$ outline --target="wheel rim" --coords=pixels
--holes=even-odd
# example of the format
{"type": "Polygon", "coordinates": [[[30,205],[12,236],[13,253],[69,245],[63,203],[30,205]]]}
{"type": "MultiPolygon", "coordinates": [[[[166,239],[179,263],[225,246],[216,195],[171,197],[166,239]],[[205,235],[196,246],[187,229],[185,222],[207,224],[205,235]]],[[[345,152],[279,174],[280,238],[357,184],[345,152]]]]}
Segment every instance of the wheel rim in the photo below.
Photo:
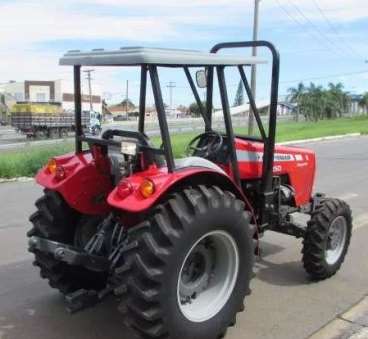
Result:
{"type": "Polygon", "coordinates": [[[225,305],[229,299],[236,283],[239,269],[239,257],[238,248],[232,236],[228,233],[224,231],[214,231],[206,234],[199,239],[191,248],[186,255],[179,274],[177,286],[177,299],[179,307],[183,315],[189,320],[193,322],[203,322],[215,316],[225,305]]]}
{"type": "Polygon", "coordinates": [[[334,265],[339,259],[344,249],[346,239],[347,231],[347,224],[346,219],[342,216],[337,216],[332,222],[329,229],[328,236],[327,244],[325,254],[326,260],[329,265],[334,265]]]}

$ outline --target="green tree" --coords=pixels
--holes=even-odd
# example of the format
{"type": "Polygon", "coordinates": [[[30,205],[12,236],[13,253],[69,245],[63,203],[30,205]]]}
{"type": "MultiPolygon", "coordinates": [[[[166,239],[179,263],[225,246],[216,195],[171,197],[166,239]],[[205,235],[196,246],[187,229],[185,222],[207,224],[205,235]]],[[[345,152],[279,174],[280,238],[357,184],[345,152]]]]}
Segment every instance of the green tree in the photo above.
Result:
{"type": "MultiPolygon", "coordinates": [[[[189,110],[190,114],[197,117],[200,116],[200,109],[198,104],[196,103],[198,102],[194,102],[189,106],[189,110]]],[[[206,102],[204,101],[202,101],[202,104],[205,111],[206,108],[206,102]]]]}
{"type": "Polygon", "coordinates": [[[129,99],[124,99],[121,103],[121,104],[124,108],[125,109],[128,111],[130,110],[134,110],[136,107],[134,103],[129,99]]]}
{"type": "Polygon", "coordinates": [[[238,86],[235,97],[233,105],[233,107],[239,106],[244,104],[244,87],[242,81],[243,80],[240,80],[238,86]]]}
{"type": "Polygon", "coordinates": [[[293,87],[288,89],[288,93],[287,100],[293,103],[297,104],[296,115],[295,119],[297,120],[295,121],[299,121],[300,109],[300,105],[302,97],[305,92],[306,89],[303,83],[301,82],[296,86],[298,87],[293,88],[293,87]]]}
{"type": "Polygon", "coordinates": [[[326,92],[326,117],[329,118],[342,117],[343,113],[347,112],[349,107],[350,99],[347,93],[343,90],[344,88],[343,83],[332,84],[334,83],[328,83],[328,89],[326,92]]]}
{"type": "Polygon", "coordinates": [[[326,89],[313,83],[306,87],[303,83],[299,83],[297,87],[293,88],[289,88],[288,93],[289,91],[288,99],[290,102],[297,103],[297,117],[299,113],[303,114],[306,120],[318,121],[320,119],[332,119],[338,117],[342,117],[343,113],[347,112],[350,104],[350,97],[344,90],[343,84],[339,83],[335,84],[329,83],[328,88],[326,89]]]}

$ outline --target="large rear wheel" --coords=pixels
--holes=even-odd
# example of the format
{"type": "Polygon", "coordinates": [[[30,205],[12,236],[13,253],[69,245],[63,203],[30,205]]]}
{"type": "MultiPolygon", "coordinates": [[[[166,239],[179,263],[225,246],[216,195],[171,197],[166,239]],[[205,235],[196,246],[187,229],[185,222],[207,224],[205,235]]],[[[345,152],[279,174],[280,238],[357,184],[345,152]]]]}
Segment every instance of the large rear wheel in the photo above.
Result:
{"type": "Polygon", "coordinates": [[[232,193],[224,191],[216,187],[208,187],[201,186],[197,188],[187,188],[180,193],[176,193],[164,203],[157,206],[146,222],[131,229],[128,235],[128,243],[124,254],[125,264],[116,270],[116,277],[122,282],[115,292],[123,298],[119,307],[126,324],[137,331],[143,338],[175,338],[188,339],[197,338],[216,339],[222,337],[229,326],[235,324],[237,312],[242,311],[244,296],[250,293],[249,284],[252,275],[253,255],[252,235],[249,229],[249,215],[244,209],[244,203],[234,197],[232,193]]]}
{"type": "MultiPolygon", "coordinates": [[[[57,192],[45,190],[44,195],[36,201],[37,211],[31,215],[30,220],[33,225],[32,229],[27,233],[28,237],[35,236],[68,244],[81,248],[96,231],[97,227],[101,221],[101,218],[85,216],[81,216],[71,209],[57,192]]],[[[70,293],[82,288],[87,289],[94,289],[98,290],[104,287],[106,283],[106,277],[104,273],[93,272],[81,267],[75,266],[71,266],[63,262],[56,260],[53,255],[42,252],[36,249],[31,249],[35,256],[34,265],[39,267],[41,277],[48,280],[51,287],[55,288],[64,294],[70,293]]]]}

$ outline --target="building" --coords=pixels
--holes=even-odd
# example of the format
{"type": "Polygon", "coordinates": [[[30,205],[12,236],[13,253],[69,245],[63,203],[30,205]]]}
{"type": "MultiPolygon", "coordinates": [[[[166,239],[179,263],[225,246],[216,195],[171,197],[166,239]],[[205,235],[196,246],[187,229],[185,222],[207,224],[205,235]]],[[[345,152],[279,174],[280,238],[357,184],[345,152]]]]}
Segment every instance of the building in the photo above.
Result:
{"type": "MultiPolygon", "coordinates": [[[[27,80],[18,82],[12,81],[1,85],[0,91],[17,102],[23,101],[36,102],[60,102],[65,111],[74,111],[74,98],[73,87],[71,83],[67,81],[58,79],[60,80],[48,81],[27,80]]],[[[91,98],[93,110],[100,113],[102,112],[102,103],[100,90],[95,85],[92,89],[92,94],[91,98]]],[[[82,89],[83,92],[82,97],[82,110],[86,111],[90,111],[90,96],[84,93],[87,91],[82,89]]]]}
{"type": "Polygon", "coordinates": [[[363,99],[363,95],[354,94],[350,94],[349,96],[350,98],[350,102],[349,113],[353,115],[358,115],[363,114],[366,112],[364,107],[361,104],[361,100],[363,99]]]}
{"type": "Polygon", "coordinates": [[[126,99],[119,103],[114,105],[110,105],[108,108],[109,112],[112,114],[114,119],[119,120],[127,120],[132,117],[136,117],[138,115],[136,106],[128,99],[126,99]]]}
{"type": "Polygon", "coordinates": [[[283,116],[291,115],[294,113],[295,113],[297,105],[296,104],[284,101],[279,101],[278,103],[277,110],[277,114],[283,116]]]}

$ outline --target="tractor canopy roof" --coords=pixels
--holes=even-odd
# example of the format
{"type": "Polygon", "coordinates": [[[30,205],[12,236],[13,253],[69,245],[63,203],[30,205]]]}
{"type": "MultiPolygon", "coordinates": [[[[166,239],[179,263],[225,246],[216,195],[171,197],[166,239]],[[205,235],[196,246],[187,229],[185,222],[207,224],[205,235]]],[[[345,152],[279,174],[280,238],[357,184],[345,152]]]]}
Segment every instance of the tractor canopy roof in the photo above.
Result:
{"type": "Polygon", "coordinates": [[[169,67],[196,66],[228,66],[249,65],[266,63],[266,61],[258,57],[246,57],[237,55],[219,54],[198,51],[177,49],[150,48],[140,47],[123,47],[118,50],[114,50],[94,49],[90,51],[70,50],[60,60],[60,65],[100,66],[130,66],[147,64],[158,65],[169,67]]]}

